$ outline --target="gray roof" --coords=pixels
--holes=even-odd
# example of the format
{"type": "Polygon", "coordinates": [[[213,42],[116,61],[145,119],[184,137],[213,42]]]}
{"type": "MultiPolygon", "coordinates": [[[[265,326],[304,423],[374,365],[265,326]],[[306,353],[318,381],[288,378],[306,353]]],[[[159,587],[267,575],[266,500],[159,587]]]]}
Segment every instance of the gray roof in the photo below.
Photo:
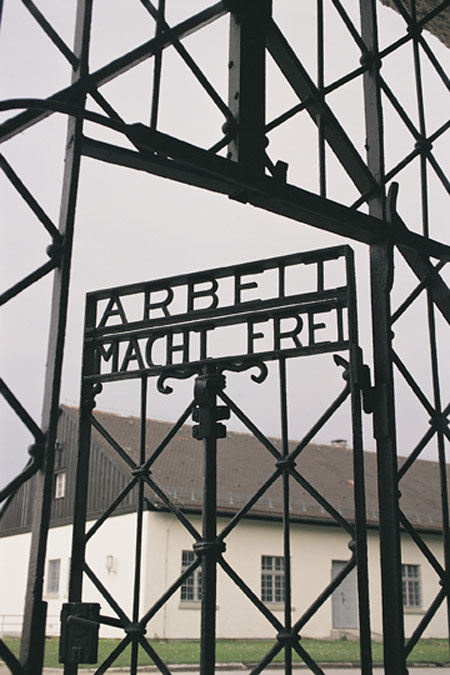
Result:
{"type": "MultiPolygon", "coordinates": [[[[226,439],[218,441],[218,510],[223,513],[234,513],[242,507],[256,491],[274,473],[276,458],[251,434],[228,431],[226,439]]],[[[202,464],[203,444],[192,437],[192,426],[184,425],[151,467],[151,477],[177,505],[186,510],[197,511],[201,508],[202,490],[202,464]]],[[[353,452],[345,447],[310,444],[305,447],[296,460],[296,469],[338,512],[350,521],[354,520],[353,483],[353,452]]],[[[436,462],[417,460],[401,480],[401,508],[414,526],[421,530],[442,531],[439,466],[436,462]]],[[[140,433],[140,418],[99,411],[95,411],[95,417],[137,464],[140,433]]],[[[290,484],[290,514],[292,519],[307,522],[331,523],[332,519],[329,514],[304,487],[291,477],[290,484]]],[[[253,517],[280,518],[282,514],[282,479],[278,478],[251,509],[253,517]]],[[[376,466],[376,454],[366,452],[364,456],[366,488],[367,517],[369,524],[376,525],[378,521],[376,466]]],[[[147,420],[145,457],[149,457],[173,427],[173,423],[147,420]]],[[[118,466],[125,470],[126,464],[98,432],[93,431],[93,443],[104,450],[118,466]]],[[[148,507],[161,511],[166,508],[163,502],[151,489],[147,491],[148,507]]],[[[64,405],[62,411],[75,420],[78,416],[78,410],[64,405]]],[[[273,445],[280,449],[280,439],[270,438],[273,445]]],[[[298,443],[291,441],[290,452],[298,443]]],[[[450,473],[447,466],[447,475],[450,480],[450,473]]]]}

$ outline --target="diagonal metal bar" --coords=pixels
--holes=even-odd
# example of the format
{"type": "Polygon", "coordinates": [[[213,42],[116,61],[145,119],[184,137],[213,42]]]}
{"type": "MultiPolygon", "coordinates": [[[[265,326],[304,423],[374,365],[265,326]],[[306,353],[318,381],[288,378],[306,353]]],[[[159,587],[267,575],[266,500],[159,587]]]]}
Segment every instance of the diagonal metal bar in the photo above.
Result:
{"type": "Polygon", "coordinates": [[[326,122],[325,127],[325,138],[353,182],[361,193],[367,193],[377,188],[377,184],[372,174],[335,116],[324,100],[320,92],[284,36],[273,21],[269,23],[267,34],[267,48],[283,74],[301,100],[311,98],[312,102],[307,109],[314,122],[318,124],[320,116],[323,116],[326,122]]]}
{"type": "Polygon", "coordinates": [[[436,431],[434,427],[430,427],[427,431],[414,449],[400,468],[398,472],[398,481],[402,478],[411,467],[433,436],[436,431]]]}
{"type": "Polygon", "coordinates": [[[106,588],[86,562],[83,564],[83,570],[84,572],[99,592],[105,599],[113,610],[117,615],[122,623],[123,627],[131,623],[129,618],[126,613],[106,588]]]}
{"type": "Polygon", "coordinates": [[[101,93],[95,88],[91,88],[90,92],[89,92],[92,97],[97,103],[106,113],[109,117],[120,122],[124,123],[123,118],[119,114],[101,93]]]}
{"type": "Polygon", "coordinates": [[[52,26],[34,3],[32,0],[21,0],[22,2],[53,43],[63,55],[67,59],[74,69],[78,67],[79,63],[79,60],[72,50],[65,43],[57,32],[52,26]]]}
{"type": "Polygon", "coordinates": [[[421,637],[434,616],[445,599],[447,595],[446,588],[441,588],[436,597],[424,616],[419,623],[411,636],[406,642],[405,649],[406,655],[409,655],[421,637]]]}
{"type": "Polygon", "coordinates": [[[272,613],[261,600],[226,561],[221,555],[218,560],[218,562],[226,574],[227,574],[249,599],[261,612],[266,618],[275,628],[276,630],[281,631],[283,627],[280,621],[272,613]]]}
{"type": "Polygon", "coordinates": [[[25,675],[25,671],[15,656],[3,641],[4,640],[0,639],[0,657],[4,662],[7,667],[13,675],[25,675]]]}
{"type": "Polygon", "coordinates": [[[22,471],[11,481],[3,488],[0,491],[0,503],[6,500],[0,511],[0,519],[1,519],[6,510],[6,506],[10,503],[10,499],[14,496],[20,486],[30,479],[42,466],[43,454],[42,451],[39,455],[30,459],[22,471]]]}
{"type": "Polygon", "coordinates": [[[347,28],[354,41],[363,54],[367,52],[367,48],[359,32],[356,28],[347,12],[340,1],[341,0],[331,0],[341,18],[343,22],[347,28]]]}
{"type": "MultiPolygon", "coordinates": [[[[221,111],[224,115],[226,119],[232,119],[232,114],[230,110],[207,78],[181,42],[175,35],[172,40],[172,45],[191,71],[194,76],[215,104],[221,111]]],[[[172,30],[158,10],[150,0],[140,0],[140,2],[162,28],[163,32],[169,32],[172,30]]]]}
{"type": "Polygon", "coordinates": [[[219,396],[223,401],[234,413],[238,418],[252,433],[265,448],[273,455],[276,460],[281,459],[281,453],[258,428],[224,391],[220,391],[219,396]]]}
{"type": "Polygon", "coordinates": [[[148,476],[144,476],[144,480],[160,499],[165,503],[168,508],[178,519],[191,534],[196,541],[201,541],[201,535],[184,514],[171,500],[159,486],[148,476]]]}
{"type": "Polygon", "coordinates": [[[416,141],[420,138],[420,134],[416,127],[392,90],[387,83],[384,78],[380,74],[379,80],[381,89],[397,113],[400,118],[408,129],[416,141]]]}
{"type": "Polygon", "coordinates": [[[21,196],[51,236],[54,242],[59,242],[61,238],[60,232],[21,180],[6,159],[3,154],[0,154],[0,167],[21,196]]]}
{"type": "MultiPolygon", "coordinates": [[[[439,310],[446,321],[450,324],[450,290],[442,277],[434,267],[426,256],[418,250],[404,247],[403,245],[399,245],[399,249],[408,264],[416,276],[421,282],[424,281],[431,294],[434,303],[439,310]]],[[[400,224],[400,218],[397,218],[397,224],[400,224]]]]}
{"type": "Polygon", "coordinates": [[[96,533],[107,519],[114,511],[136,485],[139,479],[135,476],[117,496],[110,505],[100,517],[96,521],[86,533],[85,538],[85,544],[96,533]]]}
{"type": "Polygon", "coordinates": [[[258,501],[261,497],[281,474],[281,470],[277,469],[260,487],[248,501],[233,517],[221,531],[218,538],[222,540],[226,537],[258,501]]]}
{"type": "Polygon", "coordinates": [[[90,417],[92,425],[111,446],[129,467],[133,470],[138,469],[137,465],[134,461],[128,454],[114,438],[106,429],[96,418],[92,413],[90,417]]]}
{"type": "Polygon", "coordinates": [[[168,588],[163,594],[142,617],[139,622],[139,623],[144,629],[148,623],[166,603],[182,585],[186,580],[202,563],[201,558],[197,557],[168,588]]]}
{"type": "MultiPolygon", "coordinates": [[[[107,83],[153,56],[163,49],[171,45],[174,38],[182,39],[202,28],[226,14],[228,10],[228,2],[221,1],[187,19],[171,29],[169,33],[165,32],[144,43],[90,74],[85,76],[78,81],[52,95],[49,99],[51,101],[67,103],[73,103],[80,100],[94,86],[99,87],[107,83]]],[[[49,110],[29,110],[9,119],[0,126],[0,140],[5,141],[44,119],[53,113],[49,110]]]]}
{"type": "MultiPolygon", "coordinates": [[[[295,105],[291,108],[275,118],[270,122],[266,124],[265,131],[269,132],[309,106],[312,103],[313,97],[308,97],[301,102],[295,105]]],[[[324,97],[360,76],[367,70],[367,66],[360,66],[329,84],[323,87],[321,90],[323,97],[324,97]]]]}
{"type": "Polygon", "coordinates": [[[309,481],[296,470],[292,469],[290,473],[294,480],[302,486],[320,505],[328,513],[332,516],[341,527],[346,530],[353,539],[355,534],[354,528],[323,496],[309,481]]]}
{"type": "Polygon", "coordinates": [[[51,259],[42,265],[0,295],[0,306],[1,306],[45,276],[56,268],[58,267],[58,261],[54,259],[51,259]]]}
{"type": "MultiPolygon", "coordinates": [[[[419,38],[419,43],[429,60],[433,66],[436,72],[441,79],[447,90],[450,89],[450,80],[446,72],[436,57],[433,51],[429,46],[427,42],[422,35],[419,38]]],[[[447,0],[445,4],[448,8],[449,4],[448,0],[447,0]]]]}
{"type": "Polygon", "coordinates": [[[256,675],[264,671],[268,665],[272,662],[276,655],[282,650],[283,646],[281,642],[277,641],[271,649],[267,653],[257,666],[250,671],[250,675],[256,675]]]}
{"type": "Polygon", "coordinates": [[[315,675],[326,675],[322,669],[310,655],[303,647],[299,641],[292,643],[292,647],[303,660],[310,670],[315,675]]]}
{"type": "Polygon", "coordinates": [[[40,428],[26,410],[2,378],[0,378],[0,393],[12,408],[33,436],[37,442],[43,442],[45,438],[44,434],[40,428]]]}
{"type": "Polygon", "coordinates": [[[437,161],[434,155],[430,152],[427,156],[427,158],[433,169],[436,175],[441,182],[445,190],[450,194],[450,182],[447,178],[446,175],[440,165],[437,161]]]}
{"type": "Polygon", "coordinates": [[[393,348],[392,352],[393,362],[397,367],[399,371],[418,399],[422,404],[427,411],[431,418],[435,414],[435,410],[407,368],[393,348]]]}
{"type": "Polygon", "coordinates": [[[422,539],[401,509],[399,509],[399,517],[402,525],[409,534],[420,550],[438,575],[441,581],[445,581],[445,571],[432,552],[422,539]]]}
{"type": "Polygon", "coordinates": [[[338,587],[342,582],[355,567],[356,563],[356,557],[353,555],[346,566],[344,567],[319,595],[302,615],[295,623],[292,630],[297,633],[301,630],[320,608],[338,587]]]}
{"type": "Polygon", "coordinates": [[[344,388],[340,395],[339,395],[311,428],[290,454],[290,459],[296,459],[303,450],[310,442],[318,432],[332,416],[336,411],[345,401],[348,397],[350,393],[350,387],[348,383],[344,388]]]}
{"type": "Polygon", "coordinates": [[[138,639],[139,643],[144,650],[150,657],[160,672],[166,675],[170,675],[172,673],[148,641],[144,636],[139,636],[138,639]]]}
{"type": "MultiPolygon", "coordinates": [[[[410,307],[420,294],[427,286],[427,281],[426,276],[407,297],[392,314],[391,319],[391,326],[406,312],[406,310],[410,307]]],[[[434,266],[434,271],[439,272],[446,265],[448,261],[442,260],[434,266]]]]}
{"type": "Polygon", "coordinates": [[[113,664],[120,655],[132,641],[131,635],[127,635],[113,650],[98,668],[94,671],[95,675],[103,675],[113,664]]]}
{"type": "Polygon", "coordinates": [[[154,451],[148,459],[144,465],[144,469],[149,469],[156,460],[178,432],[191,413],[195,405],[193,399],[163,440],[154,451]]]}

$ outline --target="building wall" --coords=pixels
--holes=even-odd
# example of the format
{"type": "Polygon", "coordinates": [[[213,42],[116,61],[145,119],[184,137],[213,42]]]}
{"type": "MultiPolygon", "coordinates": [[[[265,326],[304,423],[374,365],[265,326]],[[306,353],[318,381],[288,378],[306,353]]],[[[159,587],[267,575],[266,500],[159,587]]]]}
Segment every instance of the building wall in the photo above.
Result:
{"type": "MultiPolygon", "coordinates": [[[[292,621],[296,621],[331,580],[332,560],[344,561],[349,559],[348,536],[337,528],[293,524],[291,532],[292,582],[292,621]]],[[[181,570],[181,551],[192,550],[193,537],[171,514],[146,512],[144,516],[142,560],[142,582],[140,615],[147,611],[178,578],[181,570]]],[[[110,518],[88,542],[87,560],[89,565],[126,614],[132,618],[136,520],[135,513],[110,518]]],[[[280,523],[246,520],[238,525],[228,536],[225,560],[259,598],[261,590],[261,556],[281,556],[283,552],[280,523]]],[[[11,633],[18,632],[17,617],[23,614],[30,537],[29,533],[0,538],[0,630],[11,633]]],[[[277,631],[225,573],[218,569],[217,633],[220,638],[273,638],[277,631]]],[[[149,637],[172,638],[198,638],[200,631],[200,602],[181,602],[179,587],[149,622],[146,633],[149,637]]],[[[47,593],[48,579],[44,579],[44,598],[48,603],[47,634],[58,634],[61,602],[67,602],[71,539],[71,526],[51,528],[49,536],[46,573],[49,560],[61,560],[58,593],[47,593]]],[[[422,553],[408,537],[404,535],[402,543],[403,563],[420,565],[423,607],[429,606],[440,588],[436,575],[422,553]]],[[[371,620],[374,636],[381,635],[381,591],[378,534],[370,531],[368,540],[371,599],[371,620]]],[[[328,637],[333,634],[331,600],[328,600],[300,633],[306,637],[328,637]]],[[[100,602],[102,615],[117,616],[88,579],[84,581],[84,600],[100,602]]],[[[443,606],[424,634],[429,637],[445,637],[447,631],[445,610],[443,606]]],[[[405,610],[405,633],[409,636],[423,616],[424,610],[405,610]]],[[[438,560],[442,563],[441,536],[426,535],[426,542],[438,560]]],[[[283,623],[283,606],[269,605],[275,616],[283,623]]],[[[121,635],[117,629],[103,626],[100,633],[105,636],[121,635]]],[[[200,517],[191,517],[192,524],[201,533],[200,517]]],[[[218,531],[227,521],[220,519],[218,531]]]]}
{"type": "Polygon", "coordinates": [[[18,634],[21,630],[25,596],[25,588],[28,569],[28,561],[31,538],[30,532],[19,535],[0,538],[0,634],[18,634]]]}
{"type": "MultiPolygon", "coordinates": [[[[338,528],[293,524],[291,532],[292,583],[292,622],[299,618],[331,580],[332,560],[345,561],[350,558],[349,537],[338,528]]],[[[181,550],[191,550],[193,541],[189,532],[169,514],[149,514],[147,558],[149,573],[146,577],[144,604],[147,609],[181,573],[181,550]]],[[[261,555],[278,556],[283,554],[281,526],[277,523],[247,520],[238,525],[227,538],[226,560],[258,597],[260,597],[261,571],[261,555]]],[[[217,634],[223,638],[235,638],[245,636],[250,638],[273,637],[276,630],[225,573],[218,569],[217,634]]],[[[178,589],[167,603],[149,623],[148,635],[161,637],[198,638],[200,627],[200,603],[182,603],[178,589]]],[[[382,636],[381,588],[378,533],[371,531],[368,538],[372,633],[375,638],[382,636]]],[[[402,539],[402,555],[404,564],[416,564],[420,566],[423,597],[422,607],[428,607],[440,589],[436,574],[415,544],[405,535],[402,539]]],[[[332,630],[332,611],[330,598],[302,630],[302,635],[310,637],[327,637],[338,634],[332,630]]],[[[447,629],[444,606],[442,607],[425,632],[426,637],[446,637],[447,629]]],[[[409,637],[423,616],[423,608],[405,611],[405,632],[409,637]]],[[[442,562],[442,538],[437,535],[426,535],[424,539],[437,559],[442,562]]],[[[283,607],[269,605],[275,616],[283,622],[283,607]]],[[[191,518],[192,523],[201,532],[200,518],[191,518]]],[[[226,522],[220,520],[218,531],[226,522]]]]}

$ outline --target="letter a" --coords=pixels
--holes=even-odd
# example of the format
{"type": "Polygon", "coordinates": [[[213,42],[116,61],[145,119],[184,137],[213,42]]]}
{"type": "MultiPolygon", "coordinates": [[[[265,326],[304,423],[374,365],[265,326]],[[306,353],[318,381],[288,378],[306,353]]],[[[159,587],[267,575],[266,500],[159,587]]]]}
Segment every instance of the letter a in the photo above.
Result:
{"type": "Polygon", "coordinates": [[[112,295],[108,302],[108,304],[102,317],[98,327],[102,327],[105,326],[110,317],[119,316],[122,324],[127,324],[128,322],[126,317],[125,312],[119,297],[112,295]]]}

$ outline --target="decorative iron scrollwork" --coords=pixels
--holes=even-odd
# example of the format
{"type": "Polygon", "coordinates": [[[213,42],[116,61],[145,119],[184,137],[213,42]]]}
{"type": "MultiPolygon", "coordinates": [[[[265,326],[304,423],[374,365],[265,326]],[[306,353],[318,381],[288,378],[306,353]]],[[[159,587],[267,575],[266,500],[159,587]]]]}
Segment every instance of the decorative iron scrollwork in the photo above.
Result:
{"type": "Polygon", "coordinates": [[[227,370],[235,372],[242,372],[250,369],[254,367],[259,368],[259,374],[251,374],[251,379],[255,382],[259,384],[264,382],[268,375],[268,369],[265,363],[261,360],[243,361],[245,360],[238,360],[228,361],[224,366],[219,368],[222,371],[227,370]]]}
{"type": "Polygon", "coordinates": [[[157,381],[157,390],[161,393],[167,395],[173,393],[173,387],[166,385],[166,381],[170,378],[181,380],[182,379],[188,379],[194,375],[200,375],[202,371],[200,367],[181,367],[169,372],[166,372],[160,375],[157,381]]]}

